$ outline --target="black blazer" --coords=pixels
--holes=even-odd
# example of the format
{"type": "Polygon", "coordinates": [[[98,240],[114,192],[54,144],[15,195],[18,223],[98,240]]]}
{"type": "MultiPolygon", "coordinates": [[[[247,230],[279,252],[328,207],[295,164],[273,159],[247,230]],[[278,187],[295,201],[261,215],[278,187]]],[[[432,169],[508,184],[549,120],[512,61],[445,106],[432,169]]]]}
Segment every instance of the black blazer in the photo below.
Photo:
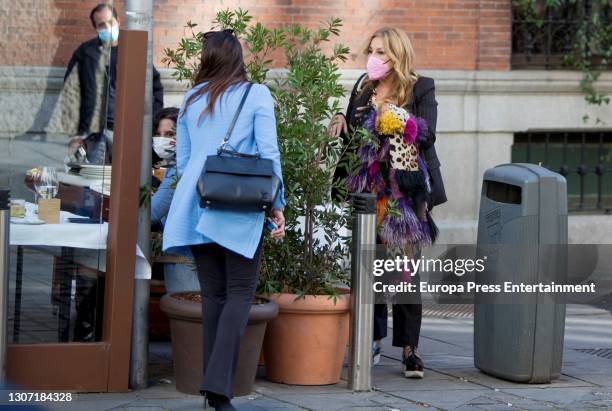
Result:
{"type": "MultiPolygon", "coordinates": [[[[80,91],[81,96],[78,131],[80,133],[97,132],[101,130],[89,130],[97,99],[101,96],[97,96],[96,73],[103,50],[100,40],[96,37],[81,44],[73,54],[70,60],[65,74],[64,81],[66,80],[78,62],[78,72],[81,90],[80,91]]],[[[159,72],[153,66],[153,113],[163,108],[163,88],[159,72]]]]}
{"type": "MultiPolygon", "coordinates": [[[[435,85],[433,79],[425,76],[420,76],[414,86],[412,96],[410,103],[405,105],[411,113],[418,117],[422,118],[427,122],[429,138],[421,147],[424,149],[423,156],[428,168],[431,177],[432,191],[430,208],[448,201],[447,200],[440,170],[440,163],[435,149],[437,114],[437,102],[435,98],[435,85]]],[[[372,90],[367,88],[360,92],[357,89],[365,75],[359,78],[353,89],[345,117],[349,128],[355,128],[359,124],[355,117],[356,107],[366,106],[372,94],[372,90]]],[[[347,170],[337,169],[335,175],[336,178],[343,178],[347,176],[347,170]]],[[[347,141],[347,136],[343,135],[346,145],[347,141]]]]}

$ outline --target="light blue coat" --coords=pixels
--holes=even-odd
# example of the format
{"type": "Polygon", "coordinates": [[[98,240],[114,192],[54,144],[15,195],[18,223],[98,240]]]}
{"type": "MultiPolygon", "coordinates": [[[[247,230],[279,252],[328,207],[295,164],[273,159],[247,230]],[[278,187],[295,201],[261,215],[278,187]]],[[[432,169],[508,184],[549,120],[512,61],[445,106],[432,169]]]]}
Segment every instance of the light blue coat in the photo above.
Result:
{"type": "MultiPolygon", "coordinates": [[[[248,258],[253,257],[262,234],[264,218],[263,212],[242,212],[199,208],[196,185],[207,156],[215,155],[223,139],[246,88],[245,83],[231,87],[216,101],[213,114],[208,113],[199,119],[208,102],[208,96],[204,95],[193,103],[185,110],[183,105],[177,124],[177,167],[180,178],[175,191],[165,225],[163,240],[163,249],[167,252],[191,256],[188,246],[213,242],[248,258]]],[[[259,84],[254,84],[238,119],[229,142],[239,152],[251,154],[260,153],[261,157],[273,160],[275,174],[282,179],[280,160],[277,138],[273,99],[267,87],[259,84]]],[[[285,207],[284,192],[282,188],[273,208],[285,207]]],[[[186,94],[185,101],[197,89],[204,84],[195,87],[186,94]]]]}
{"type": "Polygon", "coordinates": [[[151,224],[156,224],[163,225],[168,214],[174,193],[174,185],[176,178],[176,167],[172,166],[167,169],[163,179],[157,190],[153,195],[151,199],[151,224]]]}

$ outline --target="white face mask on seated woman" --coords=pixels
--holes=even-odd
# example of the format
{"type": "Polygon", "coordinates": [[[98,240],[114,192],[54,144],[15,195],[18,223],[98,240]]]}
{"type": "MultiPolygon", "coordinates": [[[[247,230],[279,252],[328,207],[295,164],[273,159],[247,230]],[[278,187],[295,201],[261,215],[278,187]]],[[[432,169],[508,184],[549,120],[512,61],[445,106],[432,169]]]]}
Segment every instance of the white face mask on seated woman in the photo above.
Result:
{"type": "Polygon", "coordinates": [[[167,159],[175,156],[176,150],[176,143],[175,139],[170,137],[154,136],[153,139],[153,148],[156,154],[162,159],[167,159]]]}

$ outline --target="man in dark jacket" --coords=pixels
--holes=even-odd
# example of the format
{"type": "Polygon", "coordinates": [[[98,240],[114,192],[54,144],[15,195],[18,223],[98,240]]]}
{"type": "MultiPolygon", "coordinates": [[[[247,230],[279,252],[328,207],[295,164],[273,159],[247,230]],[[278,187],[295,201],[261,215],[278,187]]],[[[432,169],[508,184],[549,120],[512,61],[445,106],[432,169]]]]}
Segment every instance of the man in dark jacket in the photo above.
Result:
{"type": "MultiPolygon", "coordinates": [[[[80,45],[70,59],[64,80],[65,87],[77,85],[79,92],[78,122],[76,136],[72,138],[70,144],[73,149],[78,148],[84,139],[90,148],[96,149],[95,145],[102,140],[112,140],[112,132],[115,120],[115,105],[117,70],[117,58],[119,38],[119,23],[116,11],[112,5],[103,3],[96,6],[90,13],[90,20],[98,36],[80,45]]],[[[159,72],[153,67],[153,113],[163,107],[163,88],[161,84],[159,72]]],[[[88,158],[95,155],[88,150],[88,158]]]]}

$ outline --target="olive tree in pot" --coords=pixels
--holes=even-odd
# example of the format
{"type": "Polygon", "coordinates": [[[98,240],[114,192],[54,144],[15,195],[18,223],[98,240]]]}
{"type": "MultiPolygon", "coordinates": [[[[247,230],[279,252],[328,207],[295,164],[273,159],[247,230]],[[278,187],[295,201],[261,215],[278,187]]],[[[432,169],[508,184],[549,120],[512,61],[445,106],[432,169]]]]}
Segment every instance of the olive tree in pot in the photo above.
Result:
{"type": "MultiPolygon", "coordinates": [[[[339,35],[341,20],[332,19],[313,30],[295,25],[280,29],[267,29],[259,23],[250,26],[251,17],[244,10],[219,12],[216,18],[217,28],[231,28],[240,37],[246,50],[246,62],[251,81],[265,82],[272,61],[271,56],[286,60],[286,68],[267,82],[274,98],[287,206],[285,210],[286,236],[283,242],[276,244],[266,237],[258,292],[279,305],[279,315],[268,324],[264,346],[266,377],[272,381],[293,384],[313,385],[332,384],[339,381],[349,329],[349,298],[347,258],[350,238],[344,233],[350,222],[350,211],[346,205],[347,190],[332,178],[333,171],[340,161],[355,162],[353,137],[343,144],[340,139],[329,136],[326,123],[340,110],[339,100],[345,92],[339,82],[339,63],[346,60],[349,50],[341,44],[331,44],[331,40],[339,35]],[[331,198],[332,187],[340,194],[331,198]]],[[[179,50],[166,50],[167,61],[175,65],[177,80],[191,79],[195,68],[188,59],[198,54],[201,47],[200,33],[194,33],[192,24],[187,25],[192,31],[192,39],[182,39],[179,50]]]]}
{"type": "MultiPolygon", "coordinates": [[[[261,275],[260,290],[279,304],[279,316],[269,324],[264,345],[264,353],[267,378],[276,382],[305,385],[333,384],[339,382],[349,330],[349,311],[348,274],[345,260],[348,254],[348,239],[344,233],[349,223],[349,209],[330,195],[334,184],[331,176],[347,146],[327,133],[327,122],[340,110],[339,101],[344,92],[339,80],[338,63],[346,59],[349,50],[342,45],[328,46],[332,38],[339,35],[340,20],[333,19],[315,30],[294,26],[287,29],[283,48],[287,63],[286,77],[278,80],[274,89],[279,139],[287,199],[286,216],[286,238],[280,246],[267,244],[261,275]]],[[[344,187],[335,187],[340,192],[346,194],[344,187]]]]}

